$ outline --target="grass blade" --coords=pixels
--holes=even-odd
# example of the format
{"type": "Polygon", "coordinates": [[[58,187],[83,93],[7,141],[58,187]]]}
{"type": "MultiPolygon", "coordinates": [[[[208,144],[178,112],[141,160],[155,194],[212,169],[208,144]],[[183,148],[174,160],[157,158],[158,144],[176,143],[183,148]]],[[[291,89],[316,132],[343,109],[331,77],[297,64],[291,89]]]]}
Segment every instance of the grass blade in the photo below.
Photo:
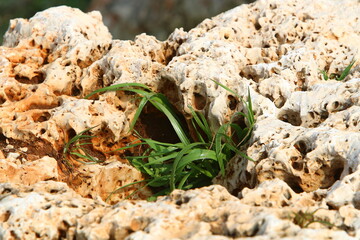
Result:
{"type": "Polygon", "coordinates": [[[139,83],[123,83],[119,84],[113,85],[99,89],[96,90],[92,92],[83,98],[87,99],[93,95],[97,94],[98,93],[106,92],[111,91],[123,91],[123,89],[130,89],[137,88],[144,89],[150,91],[152,91],[146,85],[139,83]]]}
{"type": "Polygon", "coordinates": [[[191,143],[193,144],[186,145],[178,154],[174,160],[173,164],[172,173],[171,171],[170,185],[170,189],[171,191],[175,189],[175,179],[179,169],[178,168],[179,163],[182,159],[183,156],[193,148],[202,144],[203,143],[191,143]]]}
{"type": "Polygon", "coordinates": [[[341,81],[345,79],[348,74],[349,74],[351,69],[355,63],[357,61],[353,59],[350,63],[341,74],[340,77],[336,77],[337,82],[338,81],[341,81]]]}

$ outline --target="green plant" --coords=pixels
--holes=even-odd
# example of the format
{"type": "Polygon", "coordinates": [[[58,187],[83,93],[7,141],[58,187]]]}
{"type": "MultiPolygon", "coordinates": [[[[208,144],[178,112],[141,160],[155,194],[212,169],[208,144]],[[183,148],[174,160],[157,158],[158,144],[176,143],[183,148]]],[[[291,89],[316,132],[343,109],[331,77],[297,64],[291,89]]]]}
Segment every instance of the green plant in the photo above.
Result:
{"type": "Polygon", "coordinates": [[[306,228],[311,224],[317,222],[328,226],[333,227],[334,225],[326,221],[321,220],[316,218],[314,214],[320,209],[316,209],[315,211],[311,212],[304,212],[300,210],[298,213],[293,212],[294,216],[293,218],[293,222],[302,228],[306,228]]]}
{"type": "Polygon", "coordinates": [[[250,91],[248,91],[248,98],[246,102],[236,93],[218,82],[214,81],[217,84],[233,94],[242,101],[247,110],[246,113],[238,112],[232,116],[231,121],[222,125],[214,135],[205,117],[202,113],[196,111],[190,106],[192,118],[191,123],[196,135],[196,140],[186,134],[186,128],[182,125],[180,120],[171,105],[163,94],[152,92],[149,88],[142,84],[132,83],[119,84],[99,89],[86,96],[88,98],[93,95],[101,92],[112,91],[129,91],[140,95],[140,102],[133,121],[131,125],[132,130],[145,105],[149,102],[166,115],[173,127],[180,141],[179,143],[173,144],[161,142],[146,138],[143,138],[135,132],[141,141],[137,143],[132,143],[128,146],[116,150],[123,150],[140,146],[144,146],[147,148],[141,156],[127,156],[127,158],[132,165],[147,176],[146,180],[136,182],[123,186],[112,193],[134,184],[144,182],[155,191],[154,197],[168,194],[175,189],[189,189],[203,186],[210,185],[213,178],[217,176],[219,172],[224,176],[226,163],[235,155],[239,155],[252,161],[252,159],[240,151],[239,147],[245,144],[250,137],[255,121],[251,103],[250,91]],[[239,116],[245,119],[247,126],[243,129],[232,121],[239,116]]]}
{"type": "Polygon", "coordinates": [[[91,145],[92,143],[87,141],[94,137],[95,136],[87,135],[85,133],[98,126],[93,126],[95,127],[88,128],[77,134],[68,141],[65,145],[63,149],[63,162],[69,171],[73,168],[73,163],[72,165],[71,160],[74,160],[83,164],[94,164],[102,162],[97,158],[93,156],[92,155],[86,147],[86,145],[91,145]],[[83,159],[85,160],[80,160],[83,159]]]}
{"type": "Polygon", "coordinates": [[[357,61],[353,59],[350,63],[344,70],[343,72],[335,74],[335,73],[330,74],[330,77],[328,74],[325,70],[322,70],[320,71],[323,76],[324,80],[333,79],[338,80],[336,81],[341,81],[345,79],[348,74],[349,74],[351,69],[355,63],[357,61]]]}

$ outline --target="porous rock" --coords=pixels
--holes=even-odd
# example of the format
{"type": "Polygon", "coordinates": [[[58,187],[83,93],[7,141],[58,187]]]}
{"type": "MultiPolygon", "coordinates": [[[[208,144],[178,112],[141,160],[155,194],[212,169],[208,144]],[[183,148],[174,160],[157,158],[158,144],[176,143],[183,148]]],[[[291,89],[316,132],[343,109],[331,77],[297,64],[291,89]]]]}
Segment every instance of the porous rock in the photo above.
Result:
{"type": "MultiPolygon", "coordinates": [[[[185,191],[176,190],[170,196],[162,197],[155,202],[137,201],[124,201],[112,206],[107,205],[99,199],[94,200],[82,198],[63,183],[49,181],[40,182],[29,187],[10,183],[0,184],[0,232],[4,238],[16,237],[21,238],[35,238],[50,239],[63,237],[73,239],[126,239],[174,239],[178,238],[197,239],[229,239],[252,236],[256,239],[270,239],[280,237],[295,237],[292,239],[300,239],[306,237],[329,237],[345,239],[356,239],[348,236],[345,232],[320,228],[303,230],[289,220],[289,209],[265,208],[256,208],[242,203],[235,197],[229,194],[225,188],[216,185],[195,190],[185,191]]],[[[340,216],[335,216],[336,220],[342,222],[340,216]]]]}
{"type": "Polygon", "coordinates": [[[57,163],[55,159],[47,156],[42,157],[44,158],[22,164],[18,164],[11,162],[9,157],[5,159],[0,159],[0,182],[8,182],[22,184],[27,185],[31,185],[35,183],[40,181],[53,180],[58,180],[59,176],[58,175],[58,167],[57,163]]]}
{"type": "MultiPolygon", "coordinates": [[[[32,153],[36,154],[38,158],[49,155],[54,158],[44,169],[38,161],[26,163],[23,167],[20,156],[17,162],[13,160],[16,154],[23,154],[26,160],[32,161],[38,159],[30,158],[28,153],[24,154],[15,152],[8,154],[3,167],[5,173],[1,177],[1,182],[9,182],[29,184],[48,179],[59,180],[64,179],[63,173],[58,179],[57,172],[57,165],[65,160],[62,154],[64,145],[75,135],[93,126],[92,134],[98,133],[98,139],[93,139],[95,150],[104,153],[117,148],[116,142],[129,135],[129,123],[135,107],[131,107],[126,111],[119,111],[116,104],[109,104],[104,101],[98,101],[79,99],[79,96],[84,97],[90,91],[114,82],[103,82],[98,79],[104,74],[95,62],[100,59],[102,68],[106,69],[108,58],[103,56],[110,51],[112,43],[111,36],[101,20],[101,16],[97,11],[85,14],[78,10],[63,6],[37,13],[31,20],[17,19],[12,21],[8,30],[4,37],[4,44],[1,48],[0,95],[0,127],[2,136],[1,140],[5,145],[5,140],[15,141],[18,146],[32,147],[32,153]],[[92,90],[85,84],[92,80],[92,90]],[[113,145],[113,149],[109,149],[108,144],[113,145]]],[[[92,171],[91,180],[86,181],[78,179],[88,179],[89,172],[81,173],[76,172],[68,181],[83,196],[101,196],[104,200],[113,191],[127,183],[143,180],[139,172],[129,165],[116,165],[118,157],[114,161],[114,165],[98,167],[96,171],[92,171]],[[95,183],[96,187],[91,187],[93,179],[97,179],[95,183]],[[88,185],[87,190],[82,190],[85,183],[88,185]],[[115,179],[114,174],[123,179],[115,179]],[[104,183],[97,182],[100,178],[104,183]]],[[[135,80],[140,72],[136,61],[144,54],[140,48],[134,47],[133,67],[129,59],[129,68],[119,69],[120,74],[125,78],[134,75],[135,80]],[[129,74],[124,73],[129,70],[129,74]]],[[[121,199],[130,194],[117,194],[121,199]]],[[[144,60],[139,63],[144,62],[150,66],[151,60],[144,60]]],[[[122,60],[128,55],[123,52],[122,60]]],[[[131,52],[130,42],[127,49],[131,52]]],[[[118,66],[122,63],[116,63],[114,67],[118,66]]],[[[155,46],[151,51],[156,52],[155,46]]]]}
{"type": "MultiPolygon", "coordinates": [[[[325,79],[320,70],[330,73],[341,73],[353,59],[359,59],[358,42],[360,4],[354,0],[333,1],[261,0],[252,4],[240,6],[213,18],[205,20],[189,32],[178,28],[163,42],[142,33],[133,41],[112,40],[98,13],[94,12],[86,14],[67,7],[52,8],[38,14],[29,20],[19,19],[13,21],[4,37],[4,46],[0,47],[0,145],[5,146],[10,141],[44,155],[22,160],[25,155],[17,150],[2,149],[1,164],[6,168],[0,186],[0,236],[25,238],[25,233],[43,238],[110,239],[114,238],[141,239],[221,239],[243,237],[248,239],[311,238],[358,239],[360,235],[359,182],[359,69],[357,61],[345,80],[325,79]],[[129,128],[138,104],[127,92],[109,92],[84,99],[87,94],[99,88],[126,82],[142,83],[154,90],[165,94],[171,102],[188,120],[191,116],[190,106],[204,114],[214,132],[237,111],[246,111],[241,98],[247,100],[250,94],[256,120],[256,124],[250,140],[242,149],[254,162],[236,155],[228,164],[225,176],[219,175],[213,182],[220,184],[189,191],[175,191],[169,196],[160,198],[155,202],[123,200],[112,206],[103,202],[108,193],[120,187],[143,179],[140,173],[117,154],[111,151],[133,140],[129,128]],[[99,165],[79,166],[67,184],[45,180],[57,180],[54,162],[64,164],[62,152],[65,143],[74,135],[91,127],[93,150],[105,160],[99,165]],[[48,160],[51,172],[31,178],[24,178],[25,172],[48,160]],[[318,223],[301,222],[300,216],[305,215],[318,223]],[[234,94],[219,86],[214,81],[220,82],[233,90],[234,94]],[[40,221],[35,228],[29,222],[30,216],[40,221]],[[18,185],[22,179],[27,179],[24,185],[18,185]]],[[[110,201],[114,203],[129,196],[130,192],[120,191],[110,201]]],[[[239,117],[236,122],[243,126],[248,122],[239,117]]],[[[148,190],[144,189],[139,198],[149,196],[148,190]]]]}
{"type": "Polygon", "coordinates": [[[140,172],[128,164],[122,163],[111,158],[110,157],[107,164],[98,166],[93,164],[91,165],[84,165],[77,169],[79,173],[71,180],[70,184],[75,191],[82,196],[85,197],[95,198],[100,197],[110,204],[123,200],[131,194],[132,198],[139,199],[144,199],[151,196],[151,192],[144,186],[146,185],[140,183],[131,187],[128,187],[124,189],[118,189],[122,186],[144,179],[140,172]],[[132,193],[136,190],[135,194],[132,193]]]}

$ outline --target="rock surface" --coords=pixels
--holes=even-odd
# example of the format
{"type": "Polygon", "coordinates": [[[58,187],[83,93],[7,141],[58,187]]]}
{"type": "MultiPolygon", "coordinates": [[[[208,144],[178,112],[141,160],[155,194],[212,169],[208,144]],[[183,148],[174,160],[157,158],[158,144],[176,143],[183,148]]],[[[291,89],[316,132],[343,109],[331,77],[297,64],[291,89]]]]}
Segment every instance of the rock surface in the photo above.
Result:
{"type": "MultiPolygon", "coordinates": [[[[359,2],[354,0],[333,1],[261,0],[252,4],[240,6],[203,22],[188,32],[177,28],[165,42],[144,34],[136,37],[134,41],[121,41],[112,39],[98,12],[85,13],[66,7],[52,8],[37,14],[29,20],[17,19],[12,21],[0,51],[0,239],[230,239],[234,238],[255,239],[360,239],[359,99],[359,69],[357,62],[343,81],[325,80],[319,70],[325,69],[329,73],[339,73],[354,59],[360,59],[359,48],[360,37],[359,2]],[[244,150],[255,162],[238,157],[228,163],[226,177],[217,177],[214,181],[217,185],[186,191],[176,190],[169,196],[159,198],[155,203],[142,200],[124,200],[133,190],[141,189],[132,199],[143,199],[151,194],[143,185],[136,184],[128,191],[117,191],[108,202],[104,202],[109,193],[124,185],[142,180],[143,176],[123,159],[121,153],[112,151],[134,140],[129,130],[137,105],[129,94],[118,92],[109,92],[84,100],[85,95],[99,88],[119,83],[134,82],[145,84],[154,90],[164,93],[179,111],[189,118],[189,105],[205,114],[214,131],[236,112],[244,110],[243,104],[235,96],[216,85],[212,79],[226,85],[245,99],[250,93],[256,117],[256,125],[248,146],[244,150]],[[94,127],[89,132],[93,135],[91,151],[101,163],[94,165],[82,165],[74,161],[76,170],[69,175],[64,167],[69,161],[63,153],[65,143],[88,127],[94,127]],[[300,216],[307,216],[316,222],[309,224],[300,216]]],[[[150,127],[159,123],[149,121],[150,127]]],[[[247,124],[239,118],[239,124],[247,124]]]]}

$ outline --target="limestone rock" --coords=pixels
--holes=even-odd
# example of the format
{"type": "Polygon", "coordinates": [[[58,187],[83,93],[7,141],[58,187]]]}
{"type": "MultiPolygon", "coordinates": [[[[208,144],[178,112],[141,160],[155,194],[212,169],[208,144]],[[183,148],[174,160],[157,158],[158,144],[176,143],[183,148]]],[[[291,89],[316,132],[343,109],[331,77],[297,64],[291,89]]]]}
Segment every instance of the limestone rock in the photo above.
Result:
{"type": "Polygon", "coordinates": [[[91,199],[82,198],[69,188],[66,184],[52,181],[41,182],[28,186],[6,183],[0,184],[0,236],[4,239],[11,239],[15,238],[22,239],[33,239],[37,238],[46,239],[56,239],[64,237],[74,238],[75,234],[77,219],[94,209],[103,206],[102,202],[95,202],[91,199]]]}
{"type": "Polygon", "coordinates": [[[72,63],[82,68],[90,65],[95,60],[99,58],[106,50],[109,46],[111,40],[111,36],[108,30],[102,22],[102,17],[100,13],[96,11],[85,14],[79,10],[64,6],[50,8],[45,11],[38,13],[29,20],[21,19],[12,20],[8,30],[5,34],[3,44],[5,47],[32,48],[37,48],[48,54],[46,61],[50,63],[61,57],[65,57],[66,62],[62,62],[63,66],[72,63]]]}
{"type": "Polygon", "coordinates": [[[145,199],[153,194],[146,188],[144,183],[140,183],[124,189],[118,189],[121,187],[131,183],[143,180],[143,177],[140,172],[128,164],[122,163],[110,158],[106,164],[98,166],[93,164],[91,165],[84,165],[78,168],[78,172],[72,180],[70,184],[75,191],[83,197],[95,198],[100,197],[108,203],[111,204],[121,201],[131,195],[133,199],[145,199]]]}
{"type": "Polygon", "coordinates": [[[296,194],[283,180],[277,179],[271,180],[265,181],[260,184],[254,189],[244,188],[239,195],[241,202],[248,205],[281,208],[288,206],[301,208],[313,206],[326,207],[325,201],[319,201],[323,198],[324,194],[322,191],[315,191],[311,193],[306,193],[296,194]]]}
{"type": "MultiPolygon", "coordinates": [[[[58,176],[58,163],[65,161],[62,153],[64,146],[74,135],[92,127],[90,134],[97,135],[98,139],[93,139],[93,150],[106,158],[111,156],[102,154],[118,148],[117,142],[129,135],[129,127],[135,104],[122,112],[118,110],[119,101],[113,104],[102,101],[80,99],[94,89],[115,83],[116,78],[103,82],[99,80],[106,72],[101,73],[109,64],[115,68],[110,70],[109,77],[118,74],[129,81],[131,75],[134,79],[143,74],[138,68],[138,62],[152,67],[152,58],[162,62],[162,52],[154,46],[161,48],[161,44],[153,38],[139,37],[138,46],[132,52],[129,44],[120,49],[112,41],[111,36],[101,20],[101,16],[98,12],[84,13],[78,10],[63,6],[42,11],[29,20],[19,19],[13,20],[4,38],[4,46],[0,47],[0,113],[1,117],[0,122],[1,142],[5,145],[5,138],[15,142],[16,146],[32,148],[31,153],[9,152],[3,164],[0,182],[9,182],[31,184],[41,180],[66,180],[84,196],[101,196],[104,200],[113,191],[126,184],[144,179],[137,170],[128,165],[116,166],[119,157],[112,158],[115,165],[96,167],[96,171],[92,170],[91,180],[96,182],[82,181],[81,177],[89,177],[88,173],[75,174],[69,178],[62,173],[58,176]],[[122,63],[108,62],[115,54],[109,51],[113,44],[116,53],[126,49],[134,54],[131,61],[124,50],[122,63]],[[126,59],[129,65],[123,69],[114,70],[125,62],[126,59]],[[148,60],[140,60],[146,49],[149,55],[148,60]],[[144,41],[148,43],[150,38],[155,44],[145,46],[144,41]],[[112,179],[105,178],[103,174],[108,174],[112,179]],[[30,162],[22,165],[23,159],[30,162]],[[49,161],[47,165],[43,166],[45,160],[49,161]],[[83,185],[88,183],[86,191],[83,185]],[[101,67],[96,64],[99,59],[101,67]],[[86,83],[90,84],[92,88],[87,87],[86,83]],[[37,157],[29,157],[32,153],[37,157]],[[105,183],[98,182],[99,178],[105,183]],[[88,187],[94,184],[97,187],[88,187]]],[[[118,195],[124,198],[132,192],[130,190],[118,195]]],[[[150,74],[157,71],[155,63],[154,70],[149,71],[150,74]]],[[[152,77],[146,76],[147,82],[152,77]]],[[[141,184],[136,186],[141,188],[141,184]]]]}
{"type": "Polygon", "coordinates": [[[358,169],[357,171],[353,173],[346,176],[340,181],[335,182],[333,186],[330,188],[326,198],[328,203],[329,204],[334,207],[337,208],[348,204],[352,204],[355,208],[359,209],[360,205],[360,197],[359,199],[360,186],[359,182],[360,172],[358,169]]]}
{"type": "Polygon", "coordinates": [[[40,181],[53,180],[58,180],[59,175],[58,177],[57,161],[53,158],[45,156],[42,158],[31,162],[27,162],[23,164],[18,165],[8,160],[11,159],[0,159],[0,182],[3,183],[9,182],[27,185],[31,185],[40,181]]]}
{"type": "MultiPolygon", "coordinates": [[[[327,239],[360,239],[359,152],[359,67],[357,62],[343,81],[325,80],[320,72],[339,73],[354,59],[359,59],[359,2],[354,0],[332,1],[260,0],[252,4],[240,6],[203,22],[188,32],[178,28],[163,42],[144,34],[140,35],[133,41],[113,40],[97,12],[85,13],[66,7],[52,8],[39,13],[29,20],[19,19],[12,21],[0,50],[0,183],[0,237],[6,238],[122,239],[225,239],[230,238],[265,239],[327,239]],[[181,114],[190,119],[190,106],[206,116],[214,132],[222,124],[228,122],[235,112],[245,110],[243,102],[235,94],[246,100],[250,94],[256,118],[256,125],[248,145],[242,148],[254,162],[235,156],[228,164],[225,177],[219,175],[214,181],[217,185],[186,191],[175,190],[170,196],[161,197],[155,202],[124,200],[132,190],[143,189],[134,197],[143,199],[151,194],[143,185],[133,185],[114,194],[110,200],[113,206],[103,202],[109,193],[124,185],[140,181],[145,178],[123,158],[123,152],[113,151],[137,139],[128,131],[138,103],[129,92],[110,92],[94,95],[89,99],[83,98],[97,88],[128,82],[142,83],[154,90],[165,94],[181,114]],[[65,143],[76,135],[90,127],[91,143],[90,149],[101,163],[94,165],[77,164],[68,177],[62,168],[70,156],[63,155],[65,143]],[[233,94],[218,86],[214,81],[220,82],[233,90],[233,94]],[[304,215],[316,222],[304,221],[304,215]],[[50,180],[65,181],[68,185],[50,180]]],[[[148,126],[165,128],[155,116],[148,126]]],[[[241,127],[248,123],[241,116],[236,121],[241,127]]]]}
{"type": "MultiPolygon", "coordinates": [[[[185,191],[176,190],[169,197],[161,197],[157,202],[135,201],[123,201],[113,206],[105,205],[102,201],[82,198],[62,183],[49,181],[40,182],[29,187],[13,184],[0,184],[0,232],[4,238],[15,236],[19,238],[31,238],[35,236],[46,239],[58,238],[60,237],[74,239],[124,239],[148,239],[152,238],[163,239],[185,238],[190,239],[221,239],[229,239],[243,237],[253,237],[257,239],[268,239],[280,237],[296,239],[317,237],[321,239],[328,237],[347,239],[354,239],[342,231],[325,229],[322,225],[314,225],[314,228],[302,229],[290,221],[292,209],[287,208],[279,209],[275,208],[253,207],[242,203],[235,197],[230,195],[225,188],[216,185],[195,190],[185,191]]],[[[333,221],[340,225],[349,224],[342,221],[341,215],[336,215],[333,221]]],[[[347,215],[351,212],[355,215],[354,209],[344,209],[341,213],[347,215]]],[[[322,215],[332,216],[331,211],[322,210],[322,215]]]]}

